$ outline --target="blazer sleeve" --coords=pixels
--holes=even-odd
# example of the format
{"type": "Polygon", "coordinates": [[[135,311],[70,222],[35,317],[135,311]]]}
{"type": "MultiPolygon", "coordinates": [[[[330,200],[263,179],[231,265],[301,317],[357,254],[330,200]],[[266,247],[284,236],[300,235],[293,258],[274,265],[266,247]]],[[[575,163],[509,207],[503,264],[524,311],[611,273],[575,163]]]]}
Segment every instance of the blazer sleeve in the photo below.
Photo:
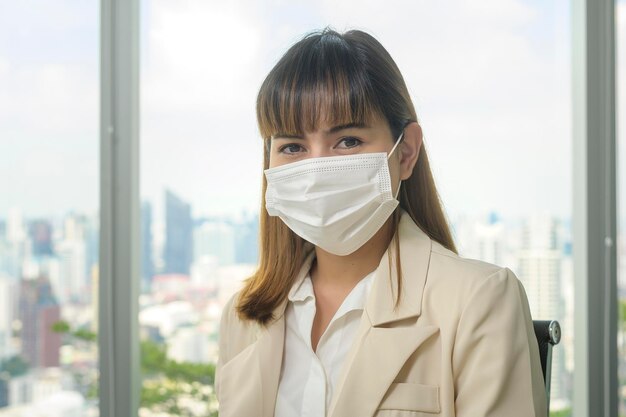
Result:
{"type": "Polygon", "coordinates": [[[515,417],[547,417],[547,403],[537,341],[534,332],[526,293],[520,281],[510,269],[502,268],[485,279],[473,289],[460,316],[453,352],[453,367],[455,390],[456,417],[500,416],[515,417]]]}

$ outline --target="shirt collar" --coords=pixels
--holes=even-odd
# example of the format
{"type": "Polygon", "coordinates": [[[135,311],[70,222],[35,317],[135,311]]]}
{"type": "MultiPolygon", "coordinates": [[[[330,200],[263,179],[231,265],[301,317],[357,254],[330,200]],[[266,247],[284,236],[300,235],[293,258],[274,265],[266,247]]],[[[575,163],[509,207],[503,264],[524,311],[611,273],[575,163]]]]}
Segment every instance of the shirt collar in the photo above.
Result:
{"type": "MultiPolygon", "coordinates": [[[[342,304],[340,308],[343,311],[338,311],[337,314],[356,309],[363,309],[372,284],[374,273],[376,271],[372,271],[357,283],[355,287],[351,291],[347,298],[342,304]]],[[[304,301],[315,296],[309,270],[306,274],[302,274],[293,284],[288,294],[288,298],[291,302],[298,301],[304,301]]]]}
{"type": "Polygon", "coordinates": [[[358,282],[348,295],[335,314],[336,317],[340,317],[352,310],[363,310],[371,288],[375,270],[371,272],[358,282]]]}
{"type": "Polygon", "coordinates": [[[293,284],[288,296],[289,301],[303,301],[309,297],[314,297],[314,294],[309,272],[308,272],[302,276],[293,284]]]}

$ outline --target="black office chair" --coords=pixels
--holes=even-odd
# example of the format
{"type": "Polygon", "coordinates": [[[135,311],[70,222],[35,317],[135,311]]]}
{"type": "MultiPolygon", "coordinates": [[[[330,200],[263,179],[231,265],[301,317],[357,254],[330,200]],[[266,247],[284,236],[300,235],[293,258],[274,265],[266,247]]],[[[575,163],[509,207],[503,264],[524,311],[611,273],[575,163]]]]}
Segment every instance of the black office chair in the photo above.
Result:
{"type": "Polygon", "coordinates": [[[549,413],[550,391],[551,372],[552,354],[552,347],[560,342],[561,336],[561,329],[558,321],[552,320],[533,320],[534,329],[538,344],[542,368],[546,392],[547,404],[549,413]]]}

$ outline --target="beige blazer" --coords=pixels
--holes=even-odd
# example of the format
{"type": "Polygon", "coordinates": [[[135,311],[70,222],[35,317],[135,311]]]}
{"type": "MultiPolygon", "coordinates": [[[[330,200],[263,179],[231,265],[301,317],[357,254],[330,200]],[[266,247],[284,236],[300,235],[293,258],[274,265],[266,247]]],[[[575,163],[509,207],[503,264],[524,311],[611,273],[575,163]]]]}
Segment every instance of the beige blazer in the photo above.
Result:
{"type": "MultiPolygon", "coordinates": [[[[483,416],[524,417],[547,416],[546,397],[538,349],[526,294],[521,283],[510,269],[474,259],[462,258],[427,236],[403,210],[399,226],[400,247],[403,282],[401,303],[397,311],[393,309],[394,295],[397,289],[396,270],[393,266],[391,280],[388,275],[388,255],[384,254],[374,276],[371,289],[354,343],[346,358],[327,417],[429,417],[438,416],[479,417],[483,416]]],[[[220,417],[273,417],[282,359],[286,300],[274,309],[275,319],[267,328],[239,320],[233,310],[237,293],[229,299],[223,310],[219,335],[219,353],[215,382],[220,417]]],[[[311,250],[299,273],[306,274],[315,254],[311,250]]]]}

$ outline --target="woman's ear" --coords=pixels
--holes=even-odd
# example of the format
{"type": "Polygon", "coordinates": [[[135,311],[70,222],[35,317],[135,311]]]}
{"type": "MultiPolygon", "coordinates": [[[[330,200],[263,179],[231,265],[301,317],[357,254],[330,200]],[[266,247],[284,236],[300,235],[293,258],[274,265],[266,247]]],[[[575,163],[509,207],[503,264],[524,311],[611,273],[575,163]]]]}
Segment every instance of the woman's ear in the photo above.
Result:
{"type": "Polygon", "coordinates": [[[411,176],[417,161],[421,147],[423,138],[421,126],[416,122],[410,122],[404,129],[403,143],[400,144],[400,176],[402,180],[406,180],[411,176]]]}

